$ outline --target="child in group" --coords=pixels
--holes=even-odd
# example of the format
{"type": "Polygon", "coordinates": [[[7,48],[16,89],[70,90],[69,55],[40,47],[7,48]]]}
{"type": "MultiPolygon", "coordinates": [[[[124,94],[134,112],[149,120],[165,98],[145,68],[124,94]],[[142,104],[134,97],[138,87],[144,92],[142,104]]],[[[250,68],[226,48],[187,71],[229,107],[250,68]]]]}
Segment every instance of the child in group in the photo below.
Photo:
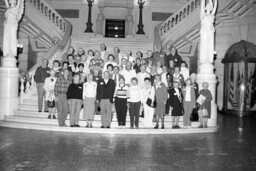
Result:
{"type": "Polygon", "coordinates": [[[46,93],[46,99],[49,111],[48,119],[51,119],[51,117],[54,119],[56,119],[55,112],[56,112],[55,108],[56,109],[54,90],[55,84],[57,80],[57,77],[55,77],[55,71],[53,68],[50,72],[50,77],[47,77],[45,80],[44,89],[46,93]]]}
{"type": "Polygon", "coordinates": [[[78,123],[82,105],[83,93],[83,86],[80,82],[80,75],[76,73],[73,77],[73,82],[69,87],[67,93],[67,97],[69,105],[70,119],[70,126],[73,127],[80,127],[78,123]]]}
{"type": "Polygon", "coordinates": [[[96,96],[97,88],[97,84],[94,80],[93,82],[93,74],[90,74],[89,73],[87,82],[83,84],[83,102],[84,106],[83,115],[84,120],[86,120],[87,121],[86,128],[92,128],[92,121],[94,120],[95,106],[96,96]],[[89,123],[90,121],[90,125],[89,123]]]}

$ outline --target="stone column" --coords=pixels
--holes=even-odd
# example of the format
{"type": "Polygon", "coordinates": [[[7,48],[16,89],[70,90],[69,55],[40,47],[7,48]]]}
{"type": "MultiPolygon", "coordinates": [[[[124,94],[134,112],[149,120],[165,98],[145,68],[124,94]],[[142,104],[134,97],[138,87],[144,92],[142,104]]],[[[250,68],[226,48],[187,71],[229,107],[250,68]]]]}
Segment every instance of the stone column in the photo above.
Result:
{"type": "Polygon", "coordinates": [[[2,61],[2,63],[0,69],[0,120],[3,120],[5,115],[13,115],[14,113],[13,111],[18,109],[19,105],[18,88],[19,82],[19,71],[17,67],[16,68],[17,61],[15,57],[5,56],[2,61]]]}

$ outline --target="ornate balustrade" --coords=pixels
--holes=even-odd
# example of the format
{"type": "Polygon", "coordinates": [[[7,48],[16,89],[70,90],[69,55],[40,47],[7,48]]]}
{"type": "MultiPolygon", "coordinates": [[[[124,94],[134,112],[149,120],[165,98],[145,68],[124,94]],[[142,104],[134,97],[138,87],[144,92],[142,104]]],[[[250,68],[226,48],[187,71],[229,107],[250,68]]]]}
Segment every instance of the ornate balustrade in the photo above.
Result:
{"type": "Polygon", "coordinates": [[[160,27],[159,32],[161,39],[171,32],[173,29],[175,27],[185,19],[188,18],[193,11],[198,8],[199,8],[201,3],[200,0],[190,0],[189,2],[184,5],[181,9],[171,16],[164,22],[162,23],[160,27]]]}
{"type": "MultiPolygon", "coordinates": [[[[45,55],[45,59],[49,59],[49,65],[51,66],[54,60],[60,60],[64,54],[65,53],[66,53],[70,45],[71,41],[72,25],[58,14],[48,3],[43,0],[29,0],[28,3],[32,4],[34,8],[36,8],[39,12],[45,16],[43,20],[47,20],[55,25],[55,28],[51,28],[60,30],[63,34],[60,41],[56,41],[55,45],[51,47],[45,55]]],[[[21,103],[24,98],[29,98],[31,94],[35,92],[36,88],[36,84],[34,80],[34,76],[37,68],[42,64],[38,63],[37,63],[30,69],[28,73],[29,75],[29,79],[28,81],[23,78],[24,77],[20,77],[20,84],[21,82],[20,90],[20,97],[21,103]]],[[[31,8],[31,5],[28,7],[31,8]]],[[[58,36],[56,36],[57,40],[58,36]]]]}
{"type": "Polygon", "coordinates": [[[46,17],[53,23],[61,30],[64,32],[66,31],[67,25],[66,20],[59,15],[48,3],[43,0],[31,0],[27,1],[29,2],[37,9],[39,10],[37,11],[41,13],[46,17]]]}

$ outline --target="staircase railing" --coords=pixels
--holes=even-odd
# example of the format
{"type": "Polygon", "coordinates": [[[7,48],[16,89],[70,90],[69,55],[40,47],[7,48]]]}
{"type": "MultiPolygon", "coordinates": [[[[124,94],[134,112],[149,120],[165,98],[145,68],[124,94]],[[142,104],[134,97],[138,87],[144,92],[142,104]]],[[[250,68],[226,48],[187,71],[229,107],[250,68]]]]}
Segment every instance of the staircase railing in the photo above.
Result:
{"type": "Polygon", "coordinates": [[[172,31],[172,29],[178,25],[179,25],[179,23],[188,17],[195,9],[199,8],[201,3],[200,0],[191,0],[185,4],[181,9],[171,16],[164,22],[162,24],[159,30],[159,34],[161,35],[161,39],[163,39],[168,33],[172,31]]]}
{"type": "MultiPolygon", "coordinates": [[[[56,60],[60,60],[69,47],[71,42],[72,25],[58,14],[48,3],[43,0],[29,0],[25,2],[30,4],[25,7],[31,7],[31,5],[35,8],[36,8],[38,12],[44,15],[44,20],[47,20],[55,25],[52,29],[57,29],[63,35],[61,40],[56,39],[55,45],[51,47],[47,53],[45,55],[45,59],[49,59],[49,64],[52,65],[53,61],[56,60]]],[[[20,84],[22,85],[20,88],[21,94],[20,92],[21,101],[22,103],[22,99],[29,95],[35,90],[36,84],[34,80],[34,77],[37,67],[41,66],[40,65],[40,63],[36,63],[28,72],[30,80],[26,82],[25,87],[24,84],[20,84]]],[[[24,83],[24,78],[21,78],[21,82],[24,83]]]]}

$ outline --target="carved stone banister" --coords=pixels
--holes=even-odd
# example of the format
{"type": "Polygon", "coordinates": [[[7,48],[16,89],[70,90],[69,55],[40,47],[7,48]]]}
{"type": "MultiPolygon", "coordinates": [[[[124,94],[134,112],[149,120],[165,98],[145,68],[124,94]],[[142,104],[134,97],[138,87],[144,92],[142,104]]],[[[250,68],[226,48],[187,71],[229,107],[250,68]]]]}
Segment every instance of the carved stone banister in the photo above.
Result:
{"type": "MultiPolygon", "coordinates": [[[[50,68],[54,60],[61,60],[64,53],[66,53],[70,45],[71,41],[72,25],[58,14],[48,3],[43,0],[27,0],[26,3],[27,10],[25,14],[26,16],[29,20],[27,21],[33,22],[33,24],[39,27],[43,27],[44,34],[53,38],[59,39],[59,43],[51,47],[44,56],[44,58],[48,59],[50,68]],[[43,22],[43,26],[42,25],[43,22]]],[[[30,98],[31,93],[32,95],[36,88],[34,80],[34,75],[36,70],[41,64],[41,62],[39,62],[31,68],[28,73],[29,75],[30,80],[30,84],[26,84],[26,90],[25,92],[21,94],[20,99],[21,97],[21,102],[22,104],[22,99],[26,98],[30,98]]],[[[24,88],[25,90],[24,84],[22,88],[24,92],[24,88]]]]}
{"type": "Polygon", "coordinates": [[[160,34],[162,40],[169,32],[171,32],[173,28],[177,26],[180,22],[186,18],[196,9],[200,7],[200,0],[190,0],[190,1],[186,3],[183,7],[171,16],[164,22],[162,24],[159,30],[159,34],[160,34]]]}

